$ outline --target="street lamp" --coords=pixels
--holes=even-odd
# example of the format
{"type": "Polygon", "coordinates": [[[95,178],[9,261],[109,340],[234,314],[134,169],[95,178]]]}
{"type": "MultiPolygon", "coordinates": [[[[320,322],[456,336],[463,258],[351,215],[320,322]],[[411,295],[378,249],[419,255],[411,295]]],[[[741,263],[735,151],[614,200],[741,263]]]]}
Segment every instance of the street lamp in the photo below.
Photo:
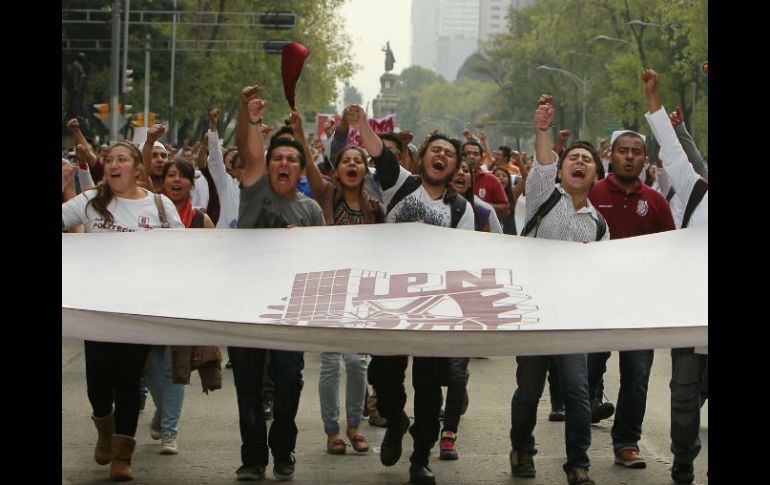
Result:
{"type": "Polygon", "coordinates": [[[666,28],[666,26],[661,24],[653,23],[649,22],[645,22],[641,20],[635,19],[637,20],[632,20],[628,22],[628,25],[632,25],[636,26],[637,25],[643,27],[647,26],[661,28],[666,28]]]}
{"type": "Polygon", "coordinates": [[[564,74],[577,84],[582,90],[582,121],[580,133],[581,137],[585,132],[587,97],[587,90],[588,86],[592,81],[594,79],[580,78],[575,74],[566,70],[545,65],[539,65],[536,70],[545,70],[558,72],[564,74]]]}
{"type": "Polygon", "coordinates": [[[634,45],[630,42],[626,40],[618,38],[608,36],[604,35],[598,35],[594,37],[594,40],[602,40],[615,42],[619,42],[627,44],[630,46],[634,45]]]}

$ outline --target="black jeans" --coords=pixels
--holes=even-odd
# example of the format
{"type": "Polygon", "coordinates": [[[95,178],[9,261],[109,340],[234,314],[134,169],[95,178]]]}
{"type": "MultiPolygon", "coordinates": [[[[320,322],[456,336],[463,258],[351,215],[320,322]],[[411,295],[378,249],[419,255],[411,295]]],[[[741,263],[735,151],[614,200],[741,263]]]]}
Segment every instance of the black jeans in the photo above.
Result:
{"type": "Polygon", "coordinates": [[[115,434],[135,436],[139,414],[140,400],[139,384],[150,349],[150,345],[90,341],[85,340],[85,349],[86,375],[88,397],[95,417],[102,418],[112,413],[114,405],[115,434]]]}
{"type": "MultiPolygon", "coordinates": [[[[441,387],[442,378],[448,374],[448,358],[428,357],[413,357],[412,378],[414,392],[414,422],[409,431],[414,440],[414,451],[410,458],[411,463],[427,466],[429,460],[430,451],[439,437],[440,426],[439,415],[442,402],[441,387]]],[[[398,425],[406,403],[406,395],[404,385],[405,373],[408,362],[408,356],[372,356],[368,371],[368,379],[377,394],[377,407],[380,415],[388,420],[388,425],[398,425]]]]}
{"type": "Polygon", "coordinates": [[[468,372],[469,358],[457,357],[459,358],[449,358],[449,375],[443,425],[442,431],[449,431],[457,433],[462,412],[462,408],[468,381],[468,372]]]}
{"type": "Polygon", "coordinates": [[[304,366],[304,353],[300,352],[233,347],[228,348],[231,359],[238,404],[240,432],[242,440],[241,459],[244,465],[268,464],[268,445],[276,461],[291,462],[291,453],[295,450],[298,431],[295,420],[298,409],[303,384],[302,373],[304,366]],[[268,435],[263,405],[263,374],[267,352],[271,358],[266,370],[274,383],[274,420],[268,435]]]}

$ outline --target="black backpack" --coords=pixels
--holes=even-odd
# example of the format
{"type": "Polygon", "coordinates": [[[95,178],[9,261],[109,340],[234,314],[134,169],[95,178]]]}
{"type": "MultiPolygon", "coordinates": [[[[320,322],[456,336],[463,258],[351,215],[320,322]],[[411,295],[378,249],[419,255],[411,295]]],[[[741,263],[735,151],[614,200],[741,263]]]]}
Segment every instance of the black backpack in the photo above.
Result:
{"type": "MultiPolygon", "coordinates": [[[[443,198],[443,202],[450,205],[451,222],[450,227],[455,229],[463,216],[466,209],[467,201],[449,186],[443,198]]],[[[417,176],[410,176],[396,192],[385,210],[387,214],[402,200],[407,196],[418,189],[422,183],[421,178],[417,176]]]]}
{"type": "MultiPolygon", "coordinates": [[[[527,236],[538,227],[542,220],[555,206],[561,198],[561,194],[557,188],[554,188],[554,190],[548,199],[540,206],[535,214],[526,225],[520,234],[520,236],[527,236]]],[[[598,217],[596,221],[596,242],[602,239],[606,232],[607,226],[606,222],[601,213],[597,210],[596,212],[598,217]]]]}

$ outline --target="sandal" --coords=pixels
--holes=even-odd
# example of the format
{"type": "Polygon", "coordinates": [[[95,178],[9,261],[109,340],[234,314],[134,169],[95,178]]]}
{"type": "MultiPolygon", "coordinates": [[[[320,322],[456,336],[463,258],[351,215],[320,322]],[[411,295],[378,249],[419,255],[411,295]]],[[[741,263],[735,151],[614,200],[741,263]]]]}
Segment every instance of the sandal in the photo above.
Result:
{"type": "Polygon", "coordinates": [[[351,442],[353,449],[357,452],[365,452],[369,451],[369,445],[366,439],[361,435],[355,435],[349,438],[351,442]]]}
{"type": "Polygon", "coordinates": [[[335,439],[327,443],[327,451],[329,454],[342,455],[346,453],[346,449],[347,445],[342,439],[335,439]]]}

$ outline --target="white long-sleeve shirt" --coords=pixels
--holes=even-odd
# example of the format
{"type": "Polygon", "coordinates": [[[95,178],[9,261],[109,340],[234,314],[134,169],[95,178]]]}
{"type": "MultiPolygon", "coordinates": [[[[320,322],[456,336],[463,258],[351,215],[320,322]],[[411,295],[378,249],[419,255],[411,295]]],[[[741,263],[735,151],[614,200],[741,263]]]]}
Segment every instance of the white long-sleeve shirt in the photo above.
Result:
{"type": "Polygon", "coordinates": [[[217,131],[209,131],[207,134],[209,142],[209,146],[208,167],[218,194],[220,203],[220,213],[216,228],[220,229],[225,228],[237,229],[237,224],[240,200],[240,190],[238,181],[234,179],[227,173],[222,154],[219,142],[217,131]]]}
{"type": "MultiPolygon", "coordinates": [[[[663,194],[667,194],[669,184],[674,188],[675,194],[670,202],[673,219],[677,228],[681,228],[687,202],[697,181],[701,178],[690,163],[665,110],[662,106],[656,113],[646,113],[645,116],[660,147],[659,157],[663,164],[663,170],[659,170],[657,175],[663,194]]],[[[703,225],[708,225],[708,190],[691,215],[688,227],[703,225]]]]}

